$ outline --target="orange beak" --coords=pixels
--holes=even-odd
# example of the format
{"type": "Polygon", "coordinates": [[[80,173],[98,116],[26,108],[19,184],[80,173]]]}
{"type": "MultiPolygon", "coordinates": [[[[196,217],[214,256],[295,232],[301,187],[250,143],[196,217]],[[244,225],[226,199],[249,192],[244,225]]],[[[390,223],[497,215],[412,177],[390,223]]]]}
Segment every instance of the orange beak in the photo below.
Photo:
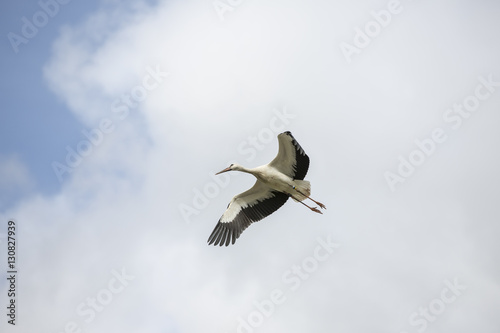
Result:
{"type": "Polygon", "coordinates": [[[225,168],[225,169],[221,171],[216,173],[215,175],[216,175],[229,171],[231,171],[231,169],[232,168],[229,167],[225,168]]]}

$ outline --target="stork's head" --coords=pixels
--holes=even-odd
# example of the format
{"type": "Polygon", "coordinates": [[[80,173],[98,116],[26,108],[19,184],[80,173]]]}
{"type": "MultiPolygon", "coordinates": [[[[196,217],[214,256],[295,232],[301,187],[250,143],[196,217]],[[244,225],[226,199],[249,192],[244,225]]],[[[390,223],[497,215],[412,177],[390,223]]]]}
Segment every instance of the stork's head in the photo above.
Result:
{"type": "Polygon", "coordinates": [[[228,167],[221,171],[216,173],[216,175],[229,171],[237,170],[241,170],[241,166],[238,164],[234,163],[232,164],[228,167]]]}

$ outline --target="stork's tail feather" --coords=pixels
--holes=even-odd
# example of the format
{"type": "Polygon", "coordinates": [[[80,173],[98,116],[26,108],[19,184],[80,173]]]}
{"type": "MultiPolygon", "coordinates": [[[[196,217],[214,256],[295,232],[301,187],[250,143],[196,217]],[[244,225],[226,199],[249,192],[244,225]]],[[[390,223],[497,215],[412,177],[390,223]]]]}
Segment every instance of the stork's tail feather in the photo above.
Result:
{"type": "Polygon", "coordinates": [[[306,199],[311,193],[311,186],[309,181],[303,180],[294,180],[295,186],[295,190],[292,198],[297,201],[302,201],[306,199]]]}

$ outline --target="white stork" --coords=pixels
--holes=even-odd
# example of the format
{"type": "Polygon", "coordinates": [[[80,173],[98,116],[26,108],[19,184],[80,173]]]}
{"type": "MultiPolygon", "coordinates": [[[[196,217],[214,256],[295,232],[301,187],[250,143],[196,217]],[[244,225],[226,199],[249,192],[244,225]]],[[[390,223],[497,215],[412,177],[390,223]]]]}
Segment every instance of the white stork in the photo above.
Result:
{"type": "Polygon", "coordinates": [[[308,170],[309,164],[309,158],[290,132],[287,131],[278,135],[279,150],[277,155],[269,164],[250,169],[237,164],[233,164],[216,174],[234,170],[249,173],[255,176],[257,180],[253,187],[248,190],[233,197],[226,210],[218,222],[208,240],[208,244],[221,245],[234,244],[236,240],[251,223],[258,221],[271,214],[281,207],[290,197],[315,212],[322,214],[316,207],[310,207],[302,201],[308,198],[318,205],[323,209],[326,209],[325,205],[310,198],[311,188],[309,181],[303,180],[308,170]]]}

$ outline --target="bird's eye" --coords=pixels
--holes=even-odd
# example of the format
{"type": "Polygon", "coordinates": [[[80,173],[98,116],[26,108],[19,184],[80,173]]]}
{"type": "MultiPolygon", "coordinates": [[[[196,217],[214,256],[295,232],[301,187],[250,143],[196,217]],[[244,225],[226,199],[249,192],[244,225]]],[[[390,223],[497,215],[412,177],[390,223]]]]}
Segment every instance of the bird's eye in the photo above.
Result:
{"type": "Polygon", "coordinates": [[[235,164],[231,164],[230,167],[231,167],[235,164]]]}

